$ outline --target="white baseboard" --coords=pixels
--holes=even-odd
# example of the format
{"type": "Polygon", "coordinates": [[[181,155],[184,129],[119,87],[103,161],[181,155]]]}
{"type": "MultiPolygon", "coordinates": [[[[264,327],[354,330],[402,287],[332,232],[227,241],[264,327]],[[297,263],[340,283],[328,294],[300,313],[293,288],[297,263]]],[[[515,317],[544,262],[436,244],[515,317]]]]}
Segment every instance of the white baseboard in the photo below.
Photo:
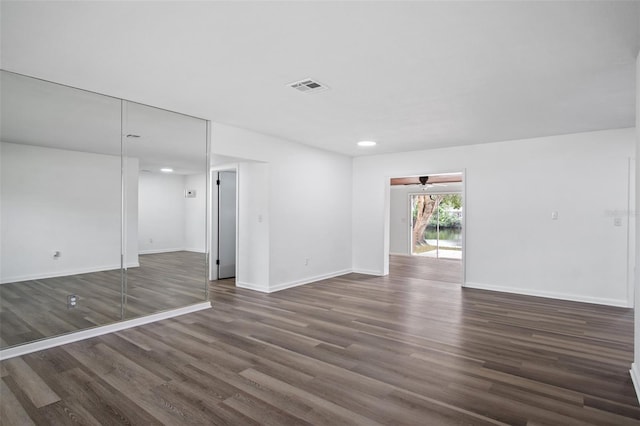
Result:
{"type": "Polygon", "coordinates": [[[409,257],[413,257],[414,255],[406,253],[388,253],[392,256],[400,256],[409,257]]]}
{"type": "Polygon", "coordinates": [[[236,281],[236,287],[257,291],[264,293],[272,293],[290,288],[299,286],[347,274],[353,272],[349,269],[344,269],[346,270],[336,271],[331,273],[325,274],[285,283],[277,284],[271,287],[267,287],[245,282],[236,281]]]}
{"type": "MultiPolygon", "coordinates": [[[[0,280],[0,284],[5,284],[26,281],[42,279],[62,277],[82,274],[107,271],[120,269],[120,264],[116,265],[111,265],[83,268],[61,271],[56,271],[45,273],[34,274],[11,277],[4,277],[0,280]]],[[[132,262],[126,266],[128,268],[138,267],[140,266],[138,262],[132,262]]]]}
{"type": "Polygon", "coordinates": [[[80,331],[21,345],[6,349],[0,350],[0,360],[3,360],[54,347],[114,332],[161,320],[178,316],[189,313],[211,308],[211,302],[207,301],[175,309],[165,311],[150,315],[106,325],[80,331]]]}
{"type": "Polygon", "coordinates": [[[139,255],[152,254],[168,253],[171,252],[184,251],[184,249],[182,248],[166,248],[164,249],[157,249],[139,250],[138,253],[139,255]]]}
{"type": "Polygon", "coordinates": [[[269,288],[268,292],[270,293],[311,283],[347,274],[353,271],[349,269],[344,269],[346,270],[337,271],[330,273],[307,278],[300,280],[293,281],[286,283],[277,284],[269,288]]]}
{"type": "Polygon", "coordinates": [[[371,270],[361,269],[354,269],[350,272],[361,274],[377,276],[385,276],[385,274],[380,271],[371,270]]]}
{"type": "Polygon", "coordinates": [[[241,288],[257,291],[264,293],[269,293],[268,288],[263,286],[257,285],[256,284],[239,281],[236,280],[236,287],[241,288]]]}
{"type": "Polygon", "coordinates": [[[632,363],[630,371],[630,374],[634,388],[636,393],[636,397],[639,401],[640,403],[640,371],[638,371],[638,368],[636,363],[632,363]]]}
{"type": "Polygon", "coordinates": [[[206,253],[206,251],[202,249],[192,248],[167,248],[165,249],[157,249],[139,250],[138,253],[139,255],[154,254],[166,253],[184,251],[199,253],[206,253]]]}
{"type": "Polygon", "coordinates": [[[512,287],[500,286],[485,284],[470,282],[466,281],[463,285],[463,287],[477,289],[494,291],[517,294],[540,297],[588,303],[620,307],[631,307],[627,300],[603,298],[546,291],[531,289],[527,289],[512,287]]]}

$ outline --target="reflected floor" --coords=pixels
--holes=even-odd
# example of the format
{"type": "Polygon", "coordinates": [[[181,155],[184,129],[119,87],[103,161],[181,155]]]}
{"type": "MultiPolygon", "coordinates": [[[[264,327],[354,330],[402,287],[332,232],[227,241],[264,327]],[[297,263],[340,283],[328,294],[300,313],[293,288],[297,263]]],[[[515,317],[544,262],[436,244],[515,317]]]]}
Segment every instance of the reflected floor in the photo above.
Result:
{"type": "MultiPolygon", "coordinates": [[[[0,285],[0,347],[7,347],[83,329],[115,322],[121,319],[121,270],[112,270],[78,275],[9,283],[0,285]],[[67,309],[67,297],[70,293],[78,296],[77,308],[67,309]]],[[[168,253],[139,255],[140,267],[128,269],[126,319],[200,302],[204,300],[205,254],[181,251],[168,253]]]]}

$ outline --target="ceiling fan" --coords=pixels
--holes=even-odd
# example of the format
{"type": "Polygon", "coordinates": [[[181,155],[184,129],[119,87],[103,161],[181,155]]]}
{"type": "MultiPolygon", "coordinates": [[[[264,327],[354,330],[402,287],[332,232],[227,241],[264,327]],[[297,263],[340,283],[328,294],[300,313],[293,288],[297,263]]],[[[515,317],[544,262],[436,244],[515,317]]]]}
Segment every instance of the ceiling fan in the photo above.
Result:
{"type": "Polygon", "coordinates": [[[429,176],[421,176],[419,177],[418,178],[419,182],[422,187],[421,189],[425,190],[426,189],[432,187],[438,186],[439,187],[444,187],[449,186],[445,183],[438,183],[434,182],[430,183],[428,182],[429,178],[429,176]]]}
{"type": "Polygon", "coordinates": [[[443,175],[421,176],[397,178],[392,178],[390,182],[392,186],[399,185],[420,185],[424,188],[435,186],[448,186],[445,184],[453,183],[462,182],[462,176],[458,174],[452,174],[450,175],[443,175]]]}

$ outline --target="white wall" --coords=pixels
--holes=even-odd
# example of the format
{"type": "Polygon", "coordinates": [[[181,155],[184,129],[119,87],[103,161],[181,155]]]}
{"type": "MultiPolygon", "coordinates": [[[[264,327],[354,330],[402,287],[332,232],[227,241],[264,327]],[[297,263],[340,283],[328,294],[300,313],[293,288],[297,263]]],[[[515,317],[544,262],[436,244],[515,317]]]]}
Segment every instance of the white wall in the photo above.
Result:
{"type": "Polygon", "coordinates": [[[409,202],[408,197],[412,189],[405,186],[392,186],[390,189],[390,237],[389,241],[391,254],[399,254],[410,255],[409,242],[409,233],[411,221],[409,214],[409,202]]]}
{"type": "Polygon", "coordinates": [[[265,292],[270,291],[270,262],[271,258],[269,248],[270,235],[269,192],[269,165],[265,163],[245,162],[239,164],[237,177],[238,181],[238,237],[236,266],[237,272],[236,285],[265,292]]]}
{"type": "Polygon", "coordinates": [[[265,163],[261,165],[243,163],[239,170],[239,223],[241,239],[248,238],[239,242],[239,268],[238,285],[268,291],[272,291],[349,272],[351,268],[351,158],[227,125],[215,123],[212,132],[212,144],[215,154],[244,158],[265,163]],[[263,265],[256,269],[241,269],[255,267],[250,258],[268,262],[268,268],[263,265]],[[247,226],[255,227],[260,232],[247,232],[247,226]],[[257,221],[260,214],[263,222],[257,221]]]}
{"type": "Polygon", "coordinates": [[[184,175],[146,173],[142,172],[139,177],[139,250],[140,254],[155,253],[170,251],[178,251],[184,248],[185,211],[184,206],[184,175]]]}
{"type": "Polygon", "coordinates": [[[125,177],[126,185],[126,228],[127,242],[126,247],[127,267],[135,267],[139,266],[138,247],[138,187],[139,165],[139,159],[129,157],[126,163],[126,173],[125,177]]]}
{"type": "Polygon", "coordinates": [[[188,175],[184,176],[184,188],[197,191],[195,198],[184,198],[184,218],[185,222],[184,229],[184,241],[183,245],[186,251],[205,253],[206,237],[206,176],[204,172],[200,174],[188,175]]]}
{"type": "Polygon", "coordinates": [[[614,226],[614,215],[624,215],[629,204],[629,158],[634,156],[635,129],[621,129],[425,151],[355,158],[353,168],[353,264],[356,271],[381,275],[388,273],[389,234],[389,177],[418,175],[428,169],[431,173],[466,170],[466,196],[465,203],[466,225],[466,286],[624,306],[630,305],[628,271],[628,223],[623,217],[619,227],[614,226]],[[559,220],[551,220],[551,211],[558,211],[559,220]]]}
{"type": "MultiPolygon", "coordinates": [[[[119,268],[121,248],[121,165],[119,157],[7,143],[0,143],[1,190],[1,282],[9,282],[119,268]],[[61,252],[61,257],[55,260],[52,253],[57,250],[61,252]]],[[[128,194],[130,222],[129,233],[137,236],[137,183],[133,180],[128,194]]],[[[136,179],[138,164],[135,158],[129,161],[128,179],[136,179]]],[[[137,266],[137,249],[128,258],[129,266],[137,266]]]]}
{"type": "Polygon", "coordinates": [[[205,174],[189,175],[182,175],[158,173],[141,173],[139,177],[139,248],[140,254],[158,253],[185,250],[200,252],[204,252],[205,244],[205,225],[206,187],[205,174]],[[185,189],[196,189],[196,198],[185,198],[185,189]]]}

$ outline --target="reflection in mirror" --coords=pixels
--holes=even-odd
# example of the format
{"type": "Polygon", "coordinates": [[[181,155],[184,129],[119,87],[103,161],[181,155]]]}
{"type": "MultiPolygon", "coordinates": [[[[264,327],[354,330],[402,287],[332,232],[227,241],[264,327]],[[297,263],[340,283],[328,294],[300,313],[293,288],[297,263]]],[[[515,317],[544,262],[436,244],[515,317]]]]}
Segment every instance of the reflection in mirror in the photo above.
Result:
{"type": "Polygon", "coordinates": [[[206,227],[208,142],[206,121],[0,70],[0,107],[0,349],[156,312],[206,301],[206,227]]]}
{"type": "Polygon", "coordinates": [[[206,300],[206,234],[207,128],[204,120],[127,101],[124,106],[125,128],[124,148],[128,162],[132,161],[139,164],[139,173],[137,179],[137,200],[129,203],[126,210],[134,210],[130,207],[134,202],[137,207],[137,223],[133,223],[133,215],[129,215],[127,238],[127,247],[130,254],[134,249],[139,261],[139,267],[129,267],[126,276],[126,317],[130,318],[200,302],[206,300]]]}
{"type": "MultiPolygon", "coordinates": [[[[6,347],[120,320],[122,315],[121,242],[121,147],[120,128],[121,100],[3,71],[1,75],[0,192],[1,220],[0,309],[0,347],[6,347]]],[[[132,160],[129,173],[137,172],[136,164],[132,160]]]]}

